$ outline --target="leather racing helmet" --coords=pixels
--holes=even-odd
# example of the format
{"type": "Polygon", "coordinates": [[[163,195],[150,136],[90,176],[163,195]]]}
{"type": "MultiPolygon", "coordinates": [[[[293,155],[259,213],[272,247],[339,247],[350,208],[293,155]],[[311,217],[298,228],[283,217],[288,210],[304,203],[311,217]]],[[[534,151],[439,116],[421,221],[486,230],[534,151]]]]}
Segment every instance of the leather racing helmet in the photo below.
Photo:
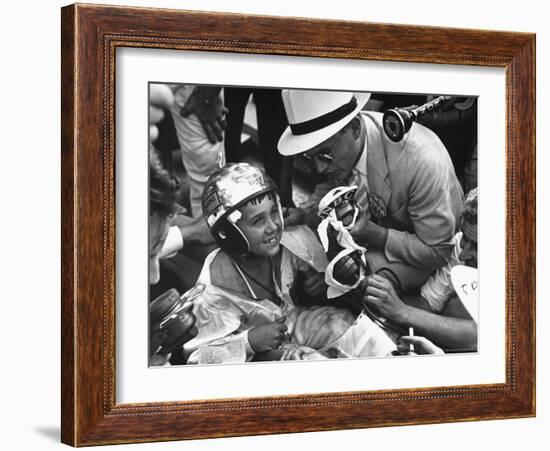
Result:
{"type": "Polygon", "coordinates": [[[237,224],[242,215],[238,209],[252,199],[263,194],[275,193],[282,223],[283,223],[282,212],[276,186],[262,169],[247,163],[231,163],[222,167],[210,176],[205,185],[202,196],[202,210],[207,223],[214,237],[221,248],[230,253],[240,255],[250,252],[250,245],[246,237],[237,224]]]}

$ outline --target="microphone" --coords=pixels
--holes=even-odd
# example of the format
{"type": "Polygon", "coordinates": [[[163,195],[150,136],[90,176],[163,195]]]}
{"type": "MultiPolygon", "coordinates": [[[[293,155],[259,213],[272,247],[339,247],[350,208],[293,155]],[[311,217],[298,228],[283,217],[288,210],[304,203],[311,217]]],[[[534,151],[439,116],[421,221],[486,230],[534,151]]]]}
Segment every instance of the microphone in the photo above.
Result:
{"type": "Polygon", "coordinates": [[[396,108],[387,110],[383,116],[383,126],[387,137],[394,142],[398,142],[402,140],[405,135],[410,129],[413,123],[420,117],[437,109],[440,109],[445,103],[454,98],[451,96],[440,96],[418,107],[396,108]]]}

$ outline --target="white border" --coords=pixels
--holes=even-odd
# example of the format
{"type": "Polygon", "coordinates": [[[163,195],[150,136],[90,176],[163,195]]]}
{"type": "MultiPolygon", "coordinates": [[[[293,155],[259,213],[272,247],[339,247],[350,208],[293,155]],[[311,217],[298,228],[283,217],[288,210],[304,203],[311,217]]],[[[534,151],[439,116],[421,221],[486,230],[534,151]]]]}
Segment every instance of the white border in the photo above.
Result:
{"type": "Polygon", "coordinates": [[[168,401],[275,395],[470,384],[501,383],[505,381],[505,287],[505,90],[504,69],[457,66],[251,55],[124,48],[117,50],[116,85],[117,276],[116,335],[117,351],[116,400],[120,403],[168,401]],[[309,88],[479,95],[480,244],[479,248],[480,278],[480,347],[478,354],[399,358],[251,364],[148,369],[146,360],[147,338],[147,146],[147,85],[148,81],[163,81],[228,85],[285,86],[309,88]]]}

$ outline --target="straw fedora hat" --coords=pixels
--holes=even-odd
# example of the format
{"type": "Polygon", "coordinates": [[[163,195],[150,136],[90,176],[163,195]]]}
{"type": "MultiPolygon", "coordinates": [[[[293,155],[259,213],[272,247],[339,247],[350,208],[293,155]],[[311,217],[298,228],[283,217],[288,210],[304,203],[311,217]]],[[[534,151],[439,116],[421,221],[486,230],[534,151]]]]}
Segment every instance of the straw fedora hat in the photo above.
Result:
{"type": "Polygon", "coordinates": [[[303,153],[331,137],[351,121],[364,106],[370,97],[371,93],[361,93],[329,91],[293,90],[282,90],[282,97],[289,124],[279,140],[278,147],[280,154],[287,156],[303,153]]]}

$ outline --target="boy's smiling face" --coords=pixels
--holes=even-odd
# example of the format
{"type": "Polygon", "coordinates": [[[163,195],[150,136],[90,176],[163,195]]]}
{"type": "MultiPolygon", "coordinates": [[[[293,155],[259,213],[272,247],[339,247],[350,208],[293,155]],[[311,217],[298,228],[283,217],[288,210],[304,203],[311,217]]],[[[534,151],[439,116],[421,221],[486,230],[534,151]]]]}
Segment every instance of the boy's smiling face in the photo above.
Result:
{"type": "Polygon", "coordinates": [[[279,244],[282,236],[283,226],[278,199],[276,195],[270,194],[262,196],[258,200],[254,199],[239,209],[243,216],[236,223],[248,240],[250,247],[250,253],[260,256],[271,257],[275,256],[279,251],[279,244]]]}

